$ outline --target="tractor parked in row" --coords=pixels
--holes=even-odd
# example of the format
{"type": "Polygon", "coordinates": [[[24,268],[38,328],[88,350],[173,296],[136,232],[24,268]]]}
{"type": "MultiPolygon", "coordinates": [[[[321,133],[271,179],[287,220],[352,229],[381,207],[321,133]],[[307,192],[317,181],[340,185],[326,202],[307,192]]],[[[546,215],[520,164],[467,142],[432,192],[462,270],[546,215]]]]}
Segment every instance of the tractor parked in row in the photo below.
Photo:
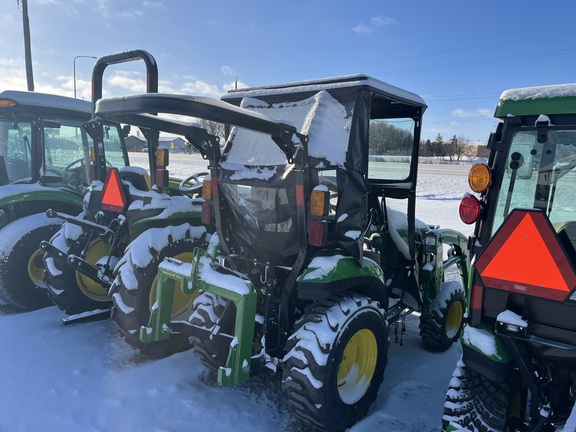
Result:
{"type": "MultiPolygon", "coordinates": [[[[388,359],[389,325],[401,324],[407,313],[420,312],[421,339],[432,349],[445,350],[460,336],[466,299],[462,285],[467,276],[466,238],[459,233],[427,225],[415,218],[418,151],[425,102],[417,95],[363,75],[343,77],[230,91],[220,101],[195,96],[148,94],[98,100],[95,113],[102,119],[189,136],[199,132],[193,123],[168,119],[158,120],[152,114],[168,114],[208,120],[230,126],[223,148],[212,139],[189,139],[208,162],[210,174],[203,181],[202,225],[215,230],[214,235],[201,234],[191,262],[169,258],[159,265],[154,301],[136,288],[145,275],[145,258],[139,264],[138,238],[128,247],[136,258],[118,265],[113,285],[114,313],[150,313],[150,322],[136,329],[143,344],[190,342],[201,361],[218,375],[218,384],[225,386],[241,383],[265,367],[281,372],[287,400],[298,416],[320,430],[344,430],[366,415],[378,392],[388,359]],[[455,279],[448,279],[448,268],[455,269],[455,279]],[[144,312],[136,310],[149,304],[153,306],[144,312]],[[174,318],[174,308],[185,312],[174,318]]],[[[148,247],[158,249],[175,242],[173,237],[156,237],[148,247]]]]}
{"type": "MultiPolygon", "coordinates": [[[[146,139],[150,172],[142,168],[129,166],[119,170],[107,165],[108,151],[101,147],[102,127],[106,122],[93,113],[92,119],[85,126],[93,134],[96,142],[96,150],[102,162],[96,167],[101,181],[93,182],[85,198],[83,213],[78,216],[55,211],[47,212],[50,217],[66,221],[50,241],[43,242],[41,246],[46,253],[44,278],[49,288],[48,292],[54,304],[71,316],[65,322],[110,316],[113,294],[110,290],[114,277],[114,269],[126,252],[127,245],[140,235],[143,242],[150,242],[150,238],[175,235],[171,227],[179,226],[177,233],[181,238],[181,246],[168,252],[144,247],[158,264],[168,255],[186,261],[194,246],[193,240],[198,236],[205,235],[205,228],[200,235],[192,225],[200,221],[201,203],[196,199],[202,187],[201,179],[197,174],[181,180],[170,177],[167,167],[169,163],[169,148],[159,148],[159,131],[147,128],[140,129],[146,139]]],[[[102,57],[95,64],[93,75],[93,109],[102,95],[103,73],[109,65],[141,60],[146,64],[148,93],[156,93],[158,89],[158,70],[154,59],[147,51],[137,50],[102,57]]],[[[155,297],[155,278],[156,268],[147,271],[155,276],[137,283],[137,289],[155,297]]],[[[138,327],[148,321],[150,304],[137,308],[145,312],[143,316],[130,317],[129,324],[138,327]]],[[[131,338],[127,328],[127,341],[141,348],[146,348],[134,333],[131,338]]],[[[127,311],[130,305],[122,310],[127,311]]]]}
{"type": "MultiPolygon", "coordinates": [[[[82,211],[83,197],[92,179],[90,167],[95,162],[92,142],[82,125],[91,118],[90,102],[56,95],[21,91],[5,91],[0,94],[0,300],[20,310],[31,310],[51,305],[43,278],[43,251],[38,247],[41,241],[48,240],[60,229],[62,221],[48,218],[45,214],[48,209],[75,215],[82,211]]],[[[120,168],[128,163],[123,140],[123,133],[118,124],[106,123],[102,125],[105,132],[102,143],[109,155],[109,164],[120,168]]]]}
{"type": "Polygon", "coordinates": [[[467,194],[461,202],[460,212],[463,221],[476,226],[468,244],[472,262],[469,292],[468,318],[462,336],[462,356],[451,379],[444,409],[443,430],[498,431],[574,431],[576,425],[576,301],[576,84],[510,89],[501,95],[494,116],[501,121],[489,141],[490,159],[475,164],[470,171],[470,186],[474,193],[467,194]]]}

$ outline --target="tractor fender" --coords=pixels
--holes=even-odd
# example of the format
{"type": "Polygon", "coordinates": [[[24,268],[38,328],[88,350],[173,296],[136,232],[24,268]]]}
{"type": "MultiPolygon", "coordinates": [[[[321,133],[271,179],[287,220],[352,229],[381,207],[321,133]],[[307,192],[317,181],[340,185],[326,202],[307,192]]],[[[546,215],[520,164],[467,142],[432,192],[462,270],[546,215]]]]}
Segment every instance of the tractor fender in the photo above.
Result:
{"type": "Polygon", "coordinates": [[[339,254],[324,254],[320,253],[315,256],[305,270],[297,279],[298,291],[298,298],[304,300],[318,300],[328,298],[342,292],[352,290],[366,295],[371,298],[380,302],[383,308],[387,308],[388,300],[384,277],[381,267],[374,261],[365,256],[360,263],[356,258],[339,254]]]}
{"type": "Polygon", "coordinates": [[[500,336],[496,335],[488,326],[482,325],[475,327],[465,324],[462,334],[461,340],[463,352],[463,357],[465,364],[491,380],[500,382],[505,380],[509,375],[512,369],[513,365],[512,357],[505,346],[500,336]]]}

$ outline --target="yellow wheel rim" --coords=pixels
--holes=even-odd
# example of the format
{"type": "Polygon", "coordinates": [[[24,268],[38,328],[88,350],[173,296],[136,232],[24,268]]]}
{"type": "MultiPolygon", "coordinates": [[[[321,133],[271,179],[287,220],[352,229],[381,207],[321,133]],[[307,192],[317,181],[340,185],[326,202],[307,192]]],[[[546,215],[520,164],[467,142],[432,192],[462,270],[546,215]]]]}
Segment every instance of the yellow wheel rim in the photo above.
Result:
{"type": "Polygon", "coordinates": [[[446,322],[445,328],[447,337],[450,339],[454,338],[457,334],[461,326],[463,318],[463,308],[461,302],[456,301],[451,304],[447,313],[446,322]]]}
{"type": "MultiPolygon", "coordinates": [[[[176,319],[181,318],[188,319],[188,316],[184,316],[186,312],[190,311],[193,302],[198,295],[198,290],[191,296],[182,292],[180,288],[180,283],[176,283],[174,291],[174,300],[172,306],[172,319],[176,319]]],[[[155,277],[152,284],[149,297],[149,309],[152,310],[153,305],[157,302],[157,277],[155,277]]],[[[192,262],[194,256],[192,252],[184,252],[173,257],[183,262],[190,263],[192,262]]]]}
{"type": "MultiPolygon", "coordinates": [[[[79,272],[76,272],[76,279],[79,287],[83,294],[92,299],[98,301],[108,301],[108,290],[99,283],[79,272]]],[[[88,249],[85,257],[85,261],[93,265],[99,262],[99,260],[109,254],[110,246],[104,242],[100,237],[92,241],[88,249]]]]}
{"type": "Polygon", "coordinates": [[[37,286],[44,286],[43,278],[44,266],[43,261],[43,257],[46,252],[41,249],[37,249],[32,255],[29,259],[27,269],[28,275],[32,282],[37,286]]]}
{"type": "Polygon", "coordinates": [[[372,381],[374,374],[378,358],[378,345],[374,333],[367,329],[362,329],[354,334],[350,339],[345,347],[341,361],[338,368],[337,382],[340,399],[347,404],[353,404],[362,398],[368,389],[372,381]]]}

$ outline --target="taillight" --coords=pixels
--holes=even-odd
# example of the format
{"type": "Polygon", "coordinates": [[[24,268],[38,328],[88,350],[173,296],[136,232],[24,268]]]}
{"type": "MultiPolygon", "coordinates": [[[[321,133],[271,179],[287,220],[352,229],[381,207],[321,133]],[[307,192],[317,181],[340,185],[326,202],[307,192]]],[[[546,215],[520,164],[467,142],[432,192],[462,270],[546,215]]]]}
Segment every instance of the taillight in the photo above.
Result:
{"type": "Polygon", "coordinates": [[[158,148],[155,153],[155,157],[156,163],[157,168],[165,169],[169,164],[169,150],[164,148],[158,148]]]}
{"type": "Polygon", "coordinates": [[[309,225],[308,241],[310,245],[315,246],[323,246],[327,244],[328,225],[328,221],[310,220],[309,225]]]}
{"type": "Polygon", "coordinates": [[[470,170],[468,177],[469,184],[471,189],[475,192],[480,193],[484,192],[489,186],[491,181],[491,173],[490,169],[487,164],[482,162],[474,165],[470,170]]]}
{"type": "Polygon", "coordinates": [[[310,214],[314,216],[324,216],[328,214],[329,206],[329,192],[327,187],[323,185],[318,185],[313,189],[311,193],[310,208],[310,214]]]}
{"type": "Polygon", "coordinates": [[[206,176],[203,181],[202,186],[202,198],[207,201],[213,200],[212,199],[212,184],[210,176],[206,176]]]}
{"type": "Polygon", "coordinates": [[[479,218],[481,208],[480,203],[476,197],[470,194],[466,193],[462,199],[459,207],[459,211],[460,217],[463,222],[467,224],[473,224],[479,218]]]}
{"type": "Polygon", "coordinates": [[[102,208],[118,212],[123,212],[126,204],[126,199],[122,185],[118,169],[116,168],[110,168],[108,172],[102,192],[101,198],[102,208]]]}
{"type": "Polygon", "coordinates": [[[201,209],[201,220],[202,224],[211,224],[213,223],[212,216],[212,206],[211,204],[203,203],[201,209]]]}

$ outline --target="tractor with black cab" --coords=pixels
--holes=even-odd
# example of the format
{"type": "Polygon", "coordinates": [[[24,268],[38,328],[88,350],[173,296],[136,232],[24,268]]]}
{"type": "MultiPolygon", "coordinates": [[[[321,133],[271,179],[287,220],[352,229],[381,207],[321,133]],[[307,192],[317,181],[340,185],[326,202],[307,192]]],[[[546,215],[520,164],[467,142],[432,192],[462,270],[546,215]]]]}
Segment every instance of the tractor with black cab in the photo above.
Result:
{"type": "MultiPolygon", "coordinates": [[[[311,81],[232,90],[220,100],[185,95],[147,94],[100,100],[96,109],[100,118],[152,128],[151,114],[173,114],[217,122],[229,126],[226,143],[222,148],[210,140],[191,140],[208,162],[210,175],[203,180],[202,224],[216,229],[204,245],[195,249],[192,263],[169,258],[159,265],[155,303],[150,311],[150,322],[137,330],[144,344],[188,339],[201,362],[216,373],[221,386],[239,384],[266,367],[282,374],[286,398],[297,415],[321,430],[344,430],[366,415],[378,392],[388,359],[389,324],[400,323],[409,312],[420,312],[421,339],[433,350],[445,350],[459,338],[465,305],[463,282],[467,277],[466,237],[454,231],[428,225],[415,218],[418,154],[422,117],[427,105],[419,96],[362,74],[311,81]],[[173,319],[174,305],[183,304],[186,297],[193,301],[191,313],[173,319]],[[456,279],[448,279],[448,268],[455,269],[456,279]]],[[[135,270],[128,265],[118,268],[112,290],[123,299],[134,292],[135,270]]],[[[169,133],[183,125],[168,119],[161,124],[153,119],[156,128],[169,133]]],[[[115,302],[114,310],[126,306],[115,302]]]]}

